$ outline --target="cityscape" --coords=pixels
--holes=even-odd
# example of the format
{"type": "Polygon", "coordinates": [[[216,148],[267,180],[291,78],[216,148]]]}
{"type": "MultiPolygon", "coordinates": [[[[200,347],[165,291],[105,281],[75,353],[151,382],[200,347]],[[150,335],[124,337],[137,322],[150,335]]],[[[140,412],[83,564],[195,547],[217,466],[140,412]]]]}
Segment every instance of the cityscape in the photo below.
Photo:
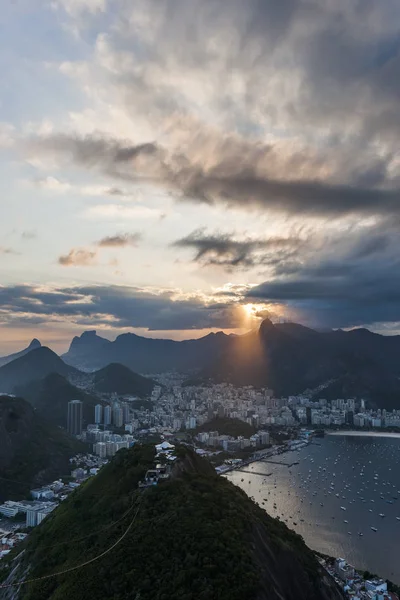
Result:
{"type": "MultiPolygon", "coordinates": [[[[153,376],[157,383],[147,398],[115,393],[101,395],[93,410],[91,423],[84,425],[82,400],[68,401],[64,427],[69,434],[85,443],[89,451],[70,458],[71,469],[68,477],[52,481],[41,487],[30,490],[29,499],[7,500],[0,506],[2,536],[0,551],[0,559],[5,557],[29,536],[29,531],[38,525],[88,479],[93,477],[122,449],[128,449],[152,439],[160,440],[156,446],[156,461],[139,484],[141,488],[161,484],[169,477],[170,467],[158,462],[160,455],[175,461],[174,451],[176,442],[191,446],[200,457],[211,462],[217,474],[222,475],[236,470],[240,472],[248,465],[264,460],[273,460],[284,453],[297,453],[329,430],[367,430],[371,431],[396,430],[400,424],[400,410],[369,409],[364,400],[342,399],[313,401],[305,395],[276,398],[272,389],[256,389],[251,386],[237,387],[231,384],[185,385],[185,376],[174,373],[153,376]],[[226,426],[236,430],[226,434],[226,426]]],[[[385,579],[368,578],[342,558],[332,558],[317,555],[320,563],[335,580],[348,598],[369,599],[397,599],[395,592],[389,592],[385,579]]],[[[292,465],[299,464],[300,456],[292,465]]]]}
{"type": "Polygon", "coordinates": [[[0,14],[0,206],[0,600],[400,600],[400,78],[400,0],[7,0],[0,14]]]}

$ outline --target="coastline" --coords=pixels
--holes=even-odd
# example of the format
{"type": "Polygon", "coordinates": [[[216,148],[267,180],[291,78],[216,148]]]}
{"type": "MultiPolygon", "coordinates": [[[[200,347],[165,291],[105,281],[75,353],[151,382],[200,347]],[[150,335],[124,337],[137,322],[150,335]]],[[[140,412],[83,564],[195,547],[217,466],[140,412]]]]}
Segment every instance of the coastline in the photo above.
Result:
{"type": "Polygon", "coordinates": [[[346,430],[332,431],[326,430],[324,435],[331,436],[341,436],[364,437],[387,438],[396,438],[400,439],[400,433],[392,432],[380,432],[353,430],[346,430]]]}

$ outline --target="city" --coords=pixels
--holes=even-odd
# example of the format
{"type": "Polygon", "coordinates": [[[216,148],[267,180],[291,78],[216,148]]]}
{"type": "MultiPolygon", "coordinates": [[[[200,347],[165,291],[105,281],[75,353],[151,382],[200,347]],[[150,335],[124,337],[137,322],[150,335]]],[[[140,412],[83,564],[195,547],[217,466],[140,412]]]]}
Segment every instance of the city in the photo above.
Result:
{"type": "MultiPolygon", "coordinates": [[[[174,373],[157,376],[159,385],[155,386],[151,395],[143,399],[128,395],[102,394],[100,402],[93,408],[93,421],[84,428],[82,402],[74,399],[68,403],[65,426],[69,434],[86,443],[89,450],[70,459],[71,471],[68,478],[51,482],[41,488],[30,490],[30,499],[7,500],[0,507],[3,518],[0,522],[1,539],[0,559],[6,557],[15,546],[24,541],[30,530],[40,524],[51,512],[83,483],[95,475],[117,452],[151,440],[158,440],[157,455],[174,460],[174,442],[188,444],[194,448],[197,454],[209,460],[219,475],[241,469],[253,462],[273,458],[282,453],[298,451],[326,430],[341,428],[391,429],[400,425],[400,411],[372,410],[367,408],[364,400],[346,399],[310,401],[305,395],[276,399],[271,389],[256,390],[250,386],[239,388],[229,384],[198,386],[183,386],[184,377],[174,373]],[[227,426],[235,430],[228,434],[212,428],[219,425],[224,431],[227,426]]],[[[319,558],[321,564],[335,579],[350,599],[397,599],[396,593],[388,592],[385,580],[368,579],[343,559],[319,558]]],[[[168,469],[156,460],[153,469],[148,471],[143,482],[139,482],[139,487],[153,486],[168,478],[168,469]]]]}

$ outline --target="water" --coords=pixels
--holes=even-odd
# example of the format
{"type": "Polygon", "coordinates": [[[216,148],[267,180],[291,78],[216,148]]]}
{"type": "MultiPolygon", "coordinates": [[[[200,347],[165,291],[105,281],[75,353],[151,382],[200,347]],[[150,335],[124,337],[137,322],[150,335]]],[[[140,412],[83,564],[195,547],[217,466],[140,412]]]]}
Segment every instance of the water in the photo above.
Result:
{"type": "Polygon", "coordinates": [[[243,473],[237,470],[225,476],[240,487],[272,516],[279,516],[291,528],[301,535],[309,547],[332,556],[342,557],[359,569],[366,569],[400,584],[400,563],[399,558],[400,536],[400,506],[400,436],[341,436],[332,435],[319,440],[297,452],[287,453],[271,459],[290,463],[299,460],[299,465],[290,468],[261,461],[250,465],[246,469],[266,475],[243,473]],[[375,527],[377,532],[372,531],[370,527],[375,527]]]}

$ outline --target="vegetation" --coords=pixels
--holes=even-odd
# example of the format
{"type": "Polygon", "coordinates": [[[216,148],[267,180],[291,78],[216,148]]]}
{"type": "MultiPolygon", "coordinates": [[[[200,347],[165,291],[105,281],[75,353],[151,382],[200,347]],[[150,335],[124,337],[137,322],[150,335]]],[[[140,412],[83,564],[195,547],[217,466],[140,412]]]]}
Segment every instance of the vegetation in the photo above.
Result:
{"type": "Polygon", "coordinates": [[[221,435],[228,435],[234,437],[242,436],[248,438],[254,434],[256,430],[253,426],[238,419],[234,418],[221,417],[217,417],[196,428],[196,432],[204,432],[217,431],[221,435]]]}
{"type": "Polygon", "coordinates": [[[30,564],[29,577],[37,577],[71,567],[96,556],[111,546],[126,530],[137,510],[136,520],[121,543],[97,562],[65,575],[33,583],[21,588],[21,600],[86,600],[92,598],[100,600],[172,600],[276,600],[283,597],[287,600],[335,600],[342,597],[332,582],[322,582],[320,568],[312,552],[306,548],[301,538],[283,524],[267,515],[241,491],[223,478],[216,476],[208,463],[189,450],[181,447],[172,479],[142,492],[137,491],[137,485],[153,462],[154,451],[152,446],[137,447],[120,451],[112,461],[61,505],[43,524],[31,533],[17,575],[21,578],[30,564]]]}
{"type": "Polygon", "coordinates": [[[36,413],[30,405],[22,399],[6,396],[0,396],[0,479],[0,500],[24,497],[33,486],[48,482],[68,472],[69,468],[69,458],[78,452],[85,451],[86,445],[69,436],[65,432],[46,421],[36,413]]]}
{"type": "Polygon", "coordinates": [[[58,373],[51,373],[46,377],[38,381],[30,382],[28,385],[17,388],[17,393],[28,401],[47,419],[57,425],[65,428],[67,419],[68,402],[75,399],[83,401],[83,418],[84,424],[92,423],[94,419],[94,405],[103,403],[99,398],[69,383],[67,379],[58,373]]]}

